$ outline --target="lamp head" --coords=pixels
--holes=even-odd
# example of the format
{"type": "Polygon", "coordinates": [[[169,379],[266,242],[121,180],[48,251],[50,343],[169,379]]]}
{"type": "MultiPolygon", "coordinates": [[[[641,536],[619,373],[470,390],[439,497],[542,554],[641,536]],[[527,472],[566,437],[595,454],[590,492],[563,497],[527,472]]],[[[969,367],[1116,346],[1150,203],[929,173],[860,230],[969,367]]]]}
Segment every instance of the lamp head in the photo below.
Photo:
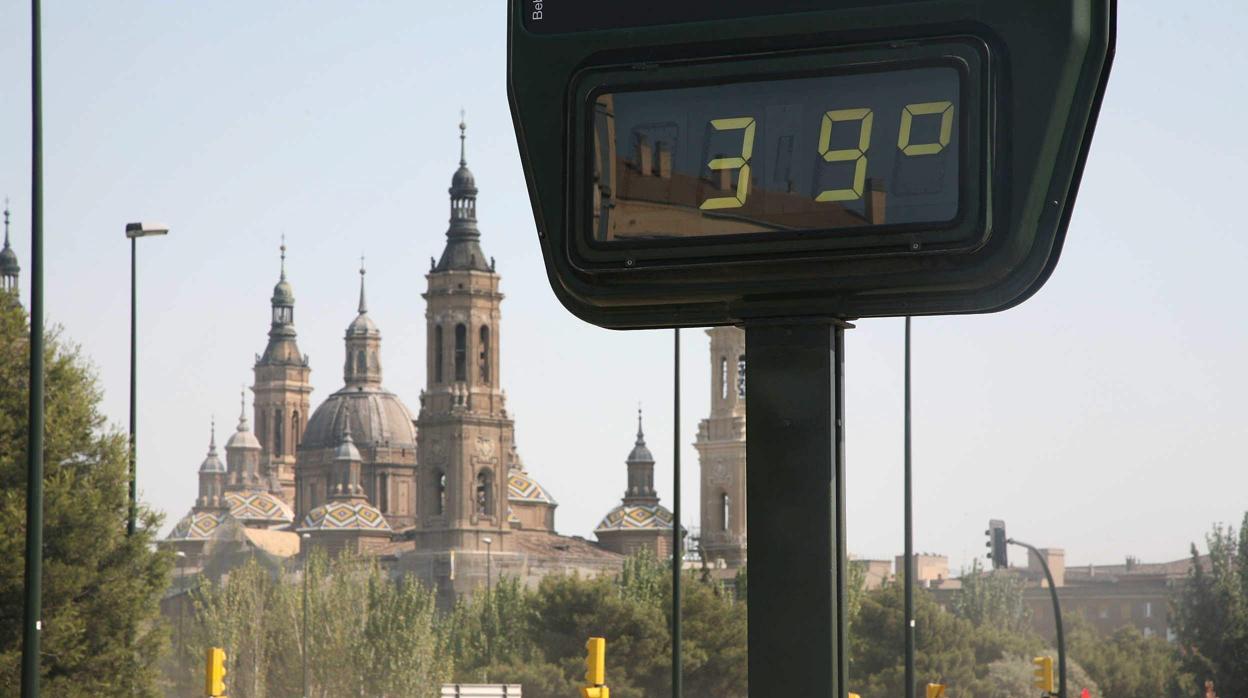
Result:
{"type": "Polygon", "coordinates": [[[167,235],[169,231],[167,226],[161,224],[149,222],[134,222],[127,223],[125,229],[126,237],[131,239],[150,236],[154,236],[167,235]]]}

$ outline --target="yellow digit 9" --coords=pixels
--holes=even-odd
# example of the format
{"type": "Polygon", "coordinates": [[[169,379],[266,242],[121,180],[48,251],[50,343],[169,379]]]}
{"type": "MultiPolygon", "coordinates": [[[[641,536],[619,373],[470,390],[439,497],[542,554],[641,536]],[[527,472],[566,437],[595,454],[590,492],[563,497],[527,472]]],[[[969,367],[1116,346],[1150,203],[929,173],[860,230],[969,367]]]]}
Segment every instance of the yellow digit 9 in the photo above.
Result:
{"type": "Polygon", "coordinates": [[[940,152],[949,144],[952,133],[954,108],[951,101],[934,102],[910,104],[905,106],[902,111],[898,140],[898,147],[906,156],[915,156],[936,154],[940,152]],[[910,142],[913,117],[940,114],[940,127],[938,141],[933,143],[914,144],[910,142]]]}
{"type": "Polygon", "coordinates": [[[739,170],[737,188],[734,196],[730,196],[709,198],[698,207],[703,210],[734,208],[743,206],[748,198],[750,183],[750,162],[756,126],[755,118],[750,117],[715,119],[710,122],[711,127],[719,131],[744,130],[740,157],[721,157],[710,160],[707,166],[712,170],[739,170]]]}
{"type": "Polygon", "coordinates": [[[873,123],[873,112],[868,108],[857,108],[828,111],[823,115],[819,139],[819,152],[826,162],[836,162],[855,161],[853,182],[850,188],[824,190],[814,198],[819,202],[848,201],[861,198],[864,190],[866,173],[868,162],[867,156],[873,123]],[[857,148],[851,148],[830,150],[832,126],[835,122],[861,121],[857,148]]]}

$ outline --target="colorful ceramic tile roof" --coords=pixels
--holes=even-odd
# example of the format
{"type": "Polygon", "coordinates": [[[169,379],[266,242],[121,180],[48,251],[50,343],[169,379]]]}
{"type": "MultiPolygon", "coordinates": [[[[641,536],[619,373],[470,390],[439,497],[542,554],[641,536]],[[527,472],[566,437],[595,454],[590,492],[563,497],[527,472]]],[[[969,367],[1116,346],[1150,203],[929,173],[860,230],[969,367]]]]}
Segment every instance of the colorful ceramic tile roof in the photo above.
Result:
{"type": "Polygon", "coordinates": [[[206,540],[211,538],[222,526],[229,514],[223,511],[192,511],[178,523],[170,533],[166,540],[206,540]]]}
{"type": "Polygon", "coordinates": [[[525,472],[513,469],[508,476],[509,501],[554,504],[558,504],[542,487],[525,472]]]}
{"type": "Polygon", "coordinates": [[[291,523],[295,519],[291,508],[274,495],[265,491],[232,491],[226,493],[225,497],[230,508],[230,515],[244,523],[258,522],[273,523],[291,523]]]}
{"type": "Polygon", "coordinates": [[[314,509],[306,516],[298,530],[301,532],[317,530],[362,530],[384,532],[393,531],[384,516],[375,508],[366,502],[346,501],[332,501],[314,509]]]}
{"type": "Polygon", "coordinates": [[[673,516],[669,510],[659,504],[626,505],[622,504],[611,510],[596,528],[594,532],[620,530],[647,529],[662,529],[671,530],[673,522],[673,516]]]}

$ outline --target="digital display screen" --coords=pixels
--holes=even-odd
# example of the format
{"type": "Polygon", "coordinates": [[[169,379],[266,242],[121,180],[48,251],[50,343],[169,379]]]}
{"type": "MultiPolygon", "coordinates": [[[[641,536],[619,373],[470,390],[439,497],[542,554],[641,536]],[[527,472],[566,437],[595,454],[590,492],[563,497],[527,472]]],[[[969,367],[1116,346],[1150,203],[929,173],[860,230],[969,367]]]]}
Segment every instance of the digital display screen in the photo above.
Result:
{"type": "Polygon", "coordinates": [[[809,231],[834,232],[840,230],[906,226],[949,227],[960,217],[961,149],[965,120],[960,97],[963,72],[946,63],[884,70],[868,68],[829,75],[642,90],[614,89],[593,97],[593,240],[601,243],[809,231]]]}

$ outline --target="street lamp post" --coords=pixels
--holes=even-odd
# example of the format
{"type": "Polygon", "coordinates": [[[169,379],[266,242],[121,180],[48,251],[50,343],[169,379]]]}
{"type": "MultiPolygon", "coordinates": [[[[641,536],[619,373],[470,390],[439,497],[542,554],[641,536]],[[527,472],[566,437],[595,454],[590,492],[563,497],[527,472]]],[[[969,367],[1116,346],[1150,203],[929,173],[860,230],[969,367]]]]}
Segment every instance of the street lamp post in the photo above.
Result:
{"type": "Polygon", "coordinates": [[[487,548],[487,594],[490,593],[492,586],[492,560],[491,555],[492,541],[491,537],[486,536],[481,539],[487,548]]]}
{"type": "Polygon", "coordinates": [[[303,698],[308,698],[307,630],[308,626],[308,597],[309,581],[308,556],[310,552],[307,547],[310,539],[310,534],[304,532],[301,536],[301,549],[303,557],[303,586],[301,642],[302,676],[302,692],[303,698]]]}
{"type": "Polygon", "coordinates": [[[137,491],[136,426],[137,418],[136,403],[137,381],[136,274],[136,257],[137,239],[141,237],[166,235],[168,231],[166,226],[150,223],[126,223],[125,230],[126,237],[131,241],[131,308],[130,371],[129,434],[129,507],[127,533],[130,537],[135,533],[137,514],[137,491]]]}

